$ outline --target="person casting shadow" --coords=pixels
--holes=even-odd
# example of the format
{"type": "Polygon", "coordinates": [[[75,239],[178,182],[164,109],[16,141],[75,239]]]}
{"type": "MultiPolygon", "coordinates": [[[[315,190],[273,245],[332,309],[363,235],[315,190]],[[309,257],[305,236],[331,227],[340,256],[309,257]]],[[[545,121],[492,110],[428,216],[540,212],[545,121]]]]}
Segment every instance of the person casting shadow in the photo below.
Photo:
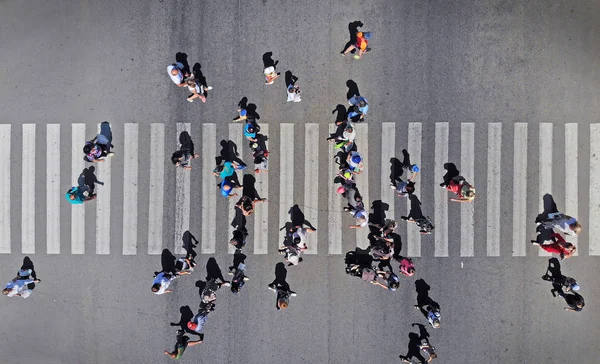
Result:
{"type": "Polygon", "coordinates": [[[307,221],[304,214],[301,210],[297,204],[293,206],[292,206],[288,212],[290,214],[291,222],[293,227],[303,227],[304,225],[308,226],[308,227],[313,230],[317,230],[316,229],[308,220],[307,221]]]}
{"type": "Polygon", "coordinates": [[[461,176],[459,171],[454,163],[445,163],[443,168],[447,171],[443,177],[443,182],[439,184],[441,187],[445,187],[449,185],[451,180],[455,177],[461,176]]]}
{"type": "Polygon", "coordinates": [[[357,42],[357,33],[359,32],[358,28],[363,26],[364,24],[360,21],[354,21],[348,24],[348,28],[350,35],[350,39],[345,45],[340,53],[343,53],[349,47],[357,42]]]}
{"type": "Polygon", "coordinates": [[[84,169],[81,173],[78,179],[78,183],[80,187],[88,186],[87,187],[90,194],[94,194],[95,186],[97,184],[104,185],[104,182],[99,181],[94,173],[95,169],[94,165],[89,167],[84,169]]]}
{"type": "Polygon", "coordinates": [[[429,291],[431,287],[422,279],[418,279],[420,280],[415,281],[415,286],[417,294],[417,303],[413,308],[419,309],[423,315],[427,318],[432,327],[436,328],[440,328],[440,308],[439,304],[429,297],[429,291]]]}
{"type": "Polygon", "coordinates": [[[220,144],[222,148],[221,147],[220,155],[216,157],[216,166],[223,164],[225,162],[233,162],[237,163],[241,165],[246,165],[241,158],[239,158],[238,146],[231,140],[221,140],[220,144]]]}
{"type": "Polygon", "coordinates": [[[183,331],[197,335],[200,335],[197,333],[192,331],[187,328],[187,324],[194,316],[192,309],[187,305],[185,306],[181,306],[179,312],[180,310],[180,321],[178,322],[172,322],[171,321],[170,326],[180,326],[183,331]]]}
{"type": "Polygon", "coordinates": [[[419,363],[424,363],[426,359],[422,356],[420,346],[421,340],[418,334],[413,332],[408,333],[409,340],[407,354],[405,355],[400,355],[401,360],[406,363],[411,363],[413,358],[417,359],[419,363]]]}
{"type": "Polygon", "coordinates": [[[290,290],[289,284],[286,282],[287,272],[284,263],[276,263],[275,272],[275,279],[272,283],[268,285],[268,288],[272,290],[276,293],[276,306],[277,310],[286,309],[289,305],[289,298],[297,295],[296,292],[290,290]]]}
{"type": "Polygon", "coordinates": [[[341,104],[338,104],[334,110],[332,110],[332,114],[336,114],[336,118],[335,123],[339,126],[346,123],[347,121],[347,110],[345,106],[341,104]]]}

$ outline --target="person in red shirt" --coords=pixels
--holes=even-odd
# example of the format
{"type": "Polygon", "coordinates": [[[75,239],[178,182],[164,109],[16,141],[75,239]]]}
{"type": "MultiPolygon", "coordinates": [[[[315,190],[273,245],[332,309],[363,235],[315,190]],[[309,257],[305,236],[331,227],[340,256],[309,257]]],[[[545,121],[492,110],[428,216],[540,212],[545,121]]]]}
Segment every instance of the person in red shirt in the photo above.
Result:
{"type": "Polygon", "coordinates": [[[460,176],[455,176],[457,177],[452,178],[447,185],[444,183],[440,184],[440,186],[446,188],[447,190],[455,194],[460,198],[451,198],[451,201],[458,202],[471,202],[474,200],[476,193],[475,188],[471,184],[466,181],[464,177],[460,176]]]}
{"type": "Polygon", "coordinates": [[[354,52],[358,49],[358,53],[354,55],[354,59],[360,59],[363,54],[370,51],[370,49],[368,46],[368,41],[371,37],[371,32],[360,32],[360,31],[356,33],[356,43],[351,45],[346,49],[342,53],[343,56],[350,52],[354,52]]]}
{"type": "Polygon", "coordinates": [[[576,249],[574,245],[570,243],[565,241],[561,234],[557,233],[553,233],[549,239],[553,242],[549,244],[539,244],[536,240],[532,240],[531,243],[539,245],[542,249],[550,253],[558,254],[560,256],[561,260],[570,257],[575,253],[576,249]]]}

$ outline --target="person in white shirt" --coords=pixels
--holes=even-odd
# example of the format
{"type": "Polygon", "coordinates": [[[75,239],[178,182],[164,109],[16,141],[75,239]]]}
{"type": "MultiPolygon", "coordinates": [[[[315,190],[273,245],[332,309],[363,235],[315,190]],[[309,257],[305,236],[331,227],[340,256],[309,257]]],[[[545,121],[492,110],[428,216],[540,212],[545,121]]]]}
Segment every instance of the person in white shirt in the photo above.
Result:
{"type": "Polygon", "coordinates": [[[356,219],[356,224],[354,225],[350,225],[349,228],[360,228],[366,226],[368,223],[368,216],[367,212],[363,209],[359,209],[361,210],[355,210],[351,211],[351,212],[356,219]]]}
{"type": "Polygon", "coordinates": [[[186,82],[188,88],[192,94],[187,99],[187,101],[192,102],[198,97],[204,104],[206,101],[207,91],[211,90],[212,86],[201,85],[199,78],[188,78],[186,82]]]}
{"type": "Polygon", "coordinates": [[[167,289],[172,281],[179,276],[178,274],[174,275],[163,272],[159,272],[155,277],[152,287],[152,292],[158,295],[173,292],[167,289]]]}
{"type": "Polygon", "coordinates": [[[178,87],[182,87],[186,85],[184,81],[186,76],[187,77],[191,75],[188,73],[184,73],[183,68],[184,70],[184,66],[181,62],[177,62],[172,64],[167,67],[168,72],[171,79],[178,87]]]}
{"type": "Polygon", "coordinates": [[[297,77],[292,75],[290,71],[286,71],[286,80],[287,86],[286,84],[287,90],[287,102],[293,101],[294,102],[300,102],[301,100],[301,95],[300,97],[301,92],[298,85],[296,83],[298,79],[297,77]]]}
{"type": "Polygon", "coordinates": [[[541,222],[545,228],[556,229],[562,232],[567,235],[577,235],[581,232],[582,228],[581,224],[574,218],[570,216],[564,214],[560,212],[554,213],[548,213],[548,220],[541,222]]]}

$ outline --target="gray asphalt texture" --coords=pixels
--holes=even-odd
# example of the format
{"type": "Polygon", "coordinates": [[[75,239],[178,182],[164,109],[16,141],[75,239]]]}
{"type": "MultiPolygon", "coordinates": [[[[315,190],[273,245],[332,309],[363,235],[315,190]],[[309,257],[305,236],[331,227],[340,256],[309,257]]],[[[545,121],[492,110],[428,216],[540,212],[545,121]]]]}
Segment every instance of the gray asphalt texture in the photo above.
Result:
{"type": "MultiPolygon", "coordinates": [[[[227,127],[242,96],[256,105],[272,136],[279,135],[279,122],[296,122],[296,133],[303,133],[304,122],[332,123],[331,109],[345,102],[346,80],[353,79],[370,103],[368,121],[371,135],[380,135],[381,122],[397,122],[403,132],[409,122],[422,122],[425,136],[437,122],[450,122],[450,159],[460,156],[459,122],[476,122],[476,152],[487,150],[487,122],[527,123],[530,140],[537,139],[539,122],[578,122],[583,129],[600,118],[600,3],[596,1],[346,1],[134,1],[0,1],[0,123],[60,123],[66,141],[70,141],[70,123],[87,123],[89,132],[99,121],[110,120],[115,136],[122,134],[122,123],[168,123],[165,133],[175,146],[175,122],[189,122],[200,150],[202,122],[217,122],[217,136],[227,139],[227,127]],[[174,86],[165,72],[177,52],[186,52],[190,66],[199,61],[209,84],[214,86],[206,104],[186,102],[186,92],[174,86]],[[287,103],[282,79],[265,88],[261,55],[271,50],[282,74],[288,69],[298,76],[304,99],[300,104],[287,103]],[[365,30],[373,31],[372,52],[359,61],[338,54],[349,39],[348,23],[361,19],[365,30]]],[[[393,363],[406,351],[412,322],[428,323],[412,306],[416,301],[414,281],[422,277],[431,287],[430,296],[442,306],[442,328],[429,331],[441,363],[598,363],[598,258],[584,255],[563,262],[563,273],[578,278],[587,307],[580,313],[564,312],[561,298],[551,298],[549,283],[541,281],[548,259],[536,257],[536,247],[528,247],[528,257],[514,258],[509,255],[512,246],[510,224],[502,232],[501,257],[485,257],[485,200],[476,200],[475,258],[457,258],[460,225],[449,224],[450,258],[432,258],[433,244],[423,240],[423,258],[416,258],[417,276],[401,280],[401,288],[393,294],[344,274],[343,256],[326,256],[326,233],[319,240],[319,255],[306,257],[302,265],[288,269],[288,282],[297,295],[286,312],[276,311],[274,294],[267,289],[280,255],[247,255],[249,281],[238,297],[222,289],[205,329],[205,343],[188,349],[180,362],[239,363],[393,363]]],[[[3,298],[0,308],[0,363],[171,363],[161,352],[174,347],[176,330],[167,323],[179,320],[179,306],[188,305],[195,312],[200,299],[193,282],[203,278],[207,256],[198,256],[199,269],[175,282],[172,295],[154,296],[149,289],[153,271],[160,269],[160,256],[122,256],[116,243],[108,256],[96,256],[89,245],[84,256],[71,256],[64,245],[60,256],[47,256],[40,244],[31,258],[42,281],[27,300],[3,298]]],[[[8,281],[21,264],[19,223],[12,228],[13,254],[0,257],[0,276],[8,281]]],[[[580,222],[587,224],[588,158],[579,160],[580,222]]],[[[381,174],[377,143],[370,143],[370,197],[378,197],[381,174]]],[[[503,196],[512,196],[510,147],[513,140],[503,137],[503,196]]],[[[431,210],[435,183],[432,173],[423,176],[423,204],[431,210]]],[[[279,156],[271,154],[270,190],[277,191],[279,156]]],[[[423,143],[423,168],[433,165],[433,137],[423,143]]],[[[172,236],[174,203],[165,204],[165,236],[172,236]]],[[[554,188],[565,191],[564,163],[555,169],[554,188]]],[[[123,236],[118,205],[111,226],[111,237],[123,236]]],[[[278,208],[270,208],[270,238],[280,225],[278,208]]],[[[232,259],[222,249],[214,256],[225,273],[232,259]]],[[[530,232],[539,206],[533,197],[527,207],[530,232]]],[[[200,214],[200,191],[192,190],[192,217],[200,214]]],[[[538,155],[530,153],[530,177],[538,174],[538,155]]],[[[12,167],[17,166],[21,142],[12,143],[12,167]]],[[[19,177],[13,178],[12,201],[20,201],[19,177]]],[[[589,155],[589,141],[580,134],[580,155],[589,155]]],[[[44,242],[45,221],[37,220],[36,232],[44,242]]],[[[533,182],[526,191],[531,197],[544,193],[533,182]]],[[[41,204],[45,204],[44,183],[35,186],[41,204]]],[[[113,200],[123,195],[113,175],[113,200]]],[[[190,228],[198,237],[201,222],[192,218],[190,228]]],[[[316,227],[326,231],[326,214],[321,214],[316,227]]],[[[564,148],[559,135],[555,137],[555,155],[564,148]]],[[[578,241],[585,252],[589,238],[584,232],[578,241]]],[[[271,138],[270,150],[280,150],[277,138],[271,138]]],[[[70,206],[61,206],[61,216],[70,217],[70,206]]],[[[148,188],[148,181],[140,183],[140,197],[148,188]]],[[[69,156],[71,145],[63,146],[60,154],[69,156]]],[[[321,139],[320,156],[330,147],[321,139]]],[[[564,196],[556,194],[556,204],[564,206],[564,196]]],[[[60,179],[70,181],[70,171],[64,170],[60,179]]],[[[218,201],[219,212],[226,213],[224,201],[218,201]]],[[[86,214],[86,223],[94,222],[94,214],[86,214]]],[[[486,186],[480,184],[477,192],[486,195],[486,186]]],[[[140,135],[140,141],[149,143],[149,135],[140,135]]],[[[344,242],[344,251],[350,250],[353,242],[344,242]]],[[[141,180],[150,173],[140,167],[141,180]]],[[[35,163],[44,172],[45,160],[35,163]]],[[[68,222],[60,234],[69,235],[68,222]]],[[[486,168],[476,169],[476,174],[485,175],[486,168]]],[[[458,213],[459,207],[450,206],[450,213],[458,213]]],[[[511,217],[510,206],[501,212],[511,217]]],[[[20,217],[19,205],[11,210],[20,217]]],[[[324,187],[318,196],[327,199],[324,187]]],[[[396,216],[406,209],[399,205],[396,216]]]]}

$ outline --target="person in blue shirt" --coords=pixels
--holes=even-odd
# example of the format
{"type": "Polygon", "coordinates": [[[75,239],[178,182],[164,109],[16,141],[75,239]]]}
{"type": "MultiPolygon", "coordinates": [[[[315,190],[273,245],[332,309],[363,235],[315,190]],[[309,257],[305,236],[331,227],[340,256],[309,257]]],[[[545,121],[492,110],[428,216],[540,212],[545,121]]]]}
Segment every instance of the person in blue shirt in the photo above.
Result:
{"type": "Polygon", "coordinates": [[[220,184],[220,188],[221,194],[222,196],[230,198],[234,197],[239,195],[236,193],[231,193],[233,190],[233,188],[241,188],[243,187],[238,185],[229,177],[227,177],[222,180],[220,184]]]}
{"type": "Polygon", "coordinates": [[[354,95],[353,97],[348,100],[351,106],[348,113],[348,119],[352,121],[359,122],[364,121],[364,116],[368,113],[368,109],[369,109],[367,100],[363,97],[358,95],[354,95]]]}
{"type": "Polygon", "coordinates": [[[156,275],[151,289],[154,294],[160,295],[166,293],[170,293],[173,291],[166,289],[170,286],[171,281],[179,277],[179,274],[172,274],[161,272],[156,275]]]}
{"type": "Polygon", "coordinates": [[[226,178],[231,176],[234,175],[235,171],[238,170],[243,170],[247,168],[247,166],[238,164],[234,161],[230,162],[231,161],[227,161],[223,163],[223,164],[216,167],[213,172],[213,175],[218,176],[222,178],[226,178]]]}
{"type": "Polygon", "coordinates": [[[67,192],[65,196],[68,201],[72,204],[82,204],[96,198],[96,194],[89,194],[89,186],[74,186],[67,192]]]}
{"type": "Polygon", "coordinates": [[[244,128],[244,136],[250,141],[255,142],[259,141],[256,138],[257,131],[255,127],[252,123],[247,123],[244,128]]]}
{"type": "Polygon", "coordinates": [[[19,297],[26,298],[31,295],[32,291],[28,286],[33,283],[38,283],[41,281],[38,279],[33,279],[29,277],[33,273],[33,269],[21,269],[15,278],[6,284],[5,288],[2,290],[2,294],[6,296],[11,297],[17,296],[19,297]]]}

